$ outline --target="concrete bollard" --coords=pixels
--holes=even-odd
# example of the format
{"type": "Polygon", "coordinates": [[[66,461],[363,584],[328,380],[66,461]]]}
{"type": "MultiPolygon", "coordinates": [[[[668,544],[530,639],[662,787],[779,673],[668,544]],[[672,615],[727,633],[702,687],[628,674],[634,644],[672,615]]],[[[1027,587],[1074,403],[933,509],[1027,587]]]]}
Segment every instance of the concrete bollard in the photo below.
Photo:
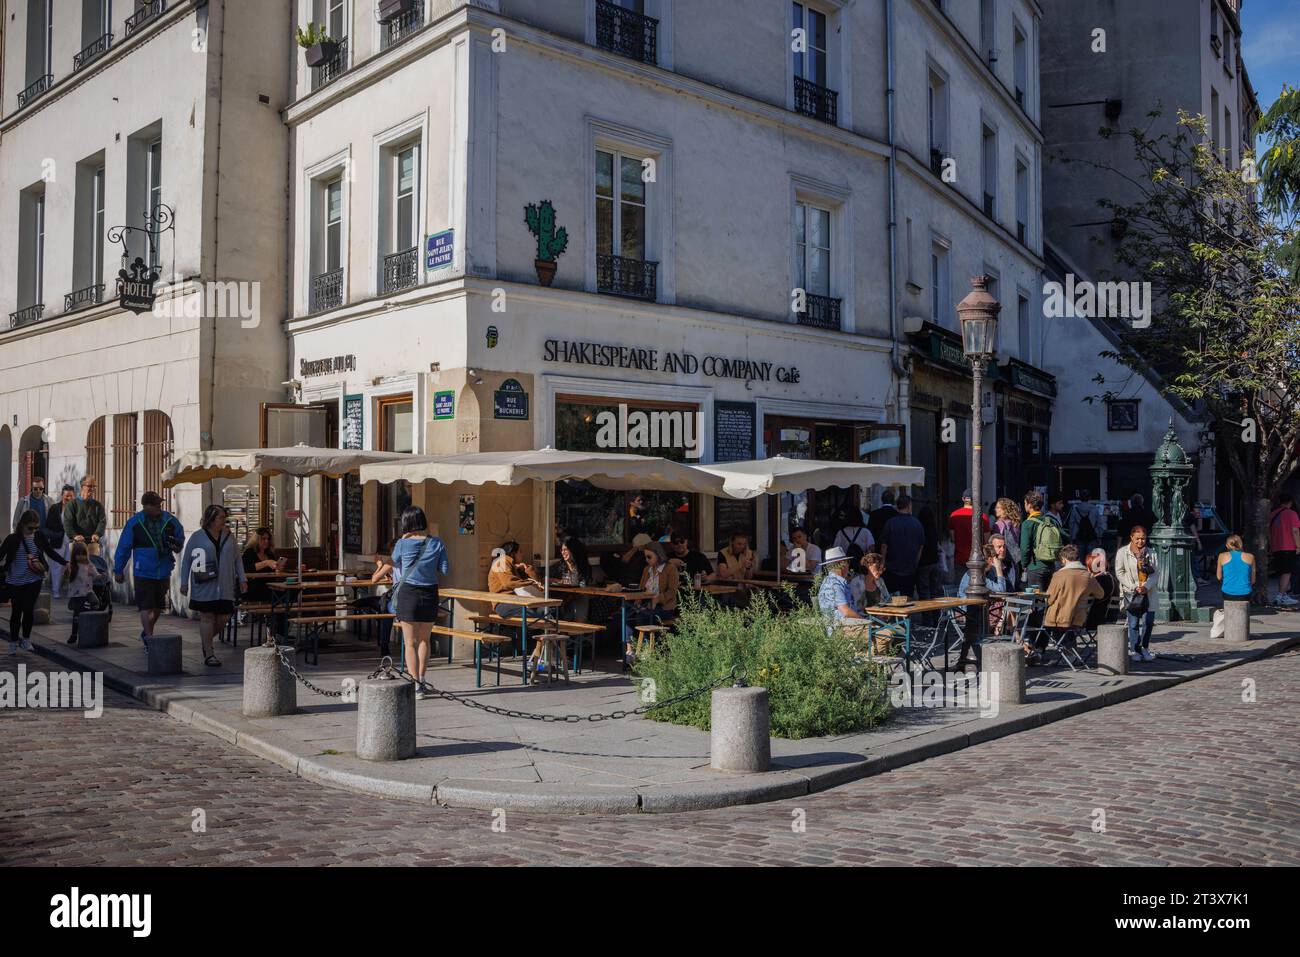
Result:
{"type": "Polygon", "coordinates": [[[358,690],[357,735],[357,757],[372,761],[392,761],[413,757],[416,751],[416,710],[415,685],[409,681],[378,678],[361,682],[358,690]]]}
{"type": "Polygon", "coordinates": [[[82,611],[77,619],[78,623],[77,629],[78,635],[76,646],[79,649],[90,649],[108,646],[108,611],[82,611]]]}
{"type": "Polygon", "coordinates": [[[1223,638],[1230,641],[1245,641],[1250,639],[1250,622],[1249,618],[1250,602],[1246,601],[1233,601],[1225,600],[1223,605],[1225,630],[1223,638]]]}
{"type": "Polygon", "coordinates": [[[153,675],[172,675],[182,673],[182,639],[180,635],[163,635],[155,634],[147,640],[146,648],[147,656],[147,673],[153,675]]]}
{"type": "Polygon", "coordinates": [[[1127,627],[1122,624],[1108,624],[1097,627],[1097,670],[1104,673],[1118,675],[1126,675],[1129,671],[1129,649],[1127,627]]]}
{"type": "Polygon", "coordinates": [[[292,714],[297,710],[296,699],[296,685],[293,678],[283,666],[276,649],[263,646],[247,650],[244,654],[243,703],[242,711],[244,716],[252,718],[271,717],[292,714]]]}
{"type": "Polygon", "coordinates": [[[1014,641],[984,642],[981,647],[980,688],[980,698],[1001,704],[1023,704],[1025,700],[1026,674],[1025,657],[1021,645],[1014,641]]]}
{"type": "Polygon", "coordinates": [[[770,720],[767,688],[758,687],[718,688],[711,693],[711,766],[714,770],[748,772],[763,772],[769,770],[771,757],[770,720]]]}
{"type": "Polygon", "coordinates": [[[51,620],[52,597],[50,592],[42,591],[38,595],[36,604],[33,613],[33,623],[44,625],[50,624],[51,620]]]}

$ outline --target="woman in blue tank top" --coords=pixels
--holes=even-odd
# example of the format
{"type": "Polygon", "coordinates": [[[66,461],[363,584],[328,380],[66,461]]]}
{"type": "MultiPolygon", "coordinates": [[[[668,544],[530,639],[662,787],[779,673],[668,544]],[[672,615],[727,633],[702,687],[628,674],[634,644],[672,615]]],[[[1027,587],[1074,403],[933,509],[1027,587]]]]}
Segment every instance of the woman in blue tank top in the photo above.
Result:
{"type": "Polygon", "coordinates": [[[1243,539],[1235,534],[1228,537],[1225,544],[1226,550],[1218,555],[1217,576],[1221,584],[1222,597],[1226,601],[1249,601],[1254,587],[1256,566],[1254,556],[1243,552],[1243,539]]]}

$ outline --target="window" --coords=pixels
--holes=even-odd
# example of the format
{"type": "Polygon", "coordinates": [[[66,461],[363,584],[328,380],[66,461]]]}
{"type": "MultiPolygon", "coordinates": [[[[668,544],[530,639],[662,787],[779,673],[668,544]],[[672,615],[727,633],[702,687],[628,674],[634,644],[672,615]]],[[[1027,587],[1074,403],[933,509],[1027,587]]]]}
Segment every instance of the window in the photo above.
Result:
{"type": "MultiPolygon", "coordinates": [[[[1000,276],[996,270],[985,264],[983,271],[987,282],[986,287],[988,292],[991,297],[1001,303],[1000,288],[1000,276]]],[[[1002,323],[998,324],[999,329],[995,329],[994,349],[996,349],[1002,337],[1000,330],[1002,323]]]]}
{"type": "Polygon", "coordinates": [[[937,175],[940,171],[948,140],[948,93],[946,80],[932,68],[928,75],[927,101],[928,119],[928,141],[931,168],[937,175]]]}
{"type": "Polygon", "coordinates": [[[127,192],[126,203],[127,225],[133,228],[125,237],[127,256],[131,259],[138,257],[153,268],[157,268],[160,261],[159,234],[148,231],[155,219],[162,202],[162,122],[156,122],[130,136],[127,149],[127,192]]]}
{"type": "Polygon", "coordinates": [[[344,185],[341,175],[315,184],[312,192],[315,209],[311,231],[312,254],[311,259],[311,282],[308,308],[311,313],[339,307],[343,302],[344,206],[344,185]]]}
{"type": "Polygon", "coordinates": [[[906,270],[905,274],[907,283],[914,286],[918,285],[916,281],[913,236],[914,231],[912,218],[907,216],[905,230],[905,256],[906,270]]]}
{"type": "Polygon", "coordinates": [[[1026,34],[1017,22],[1013,28],[1013,37],[1014,47],[1013,52],[1014,86],[1015,99],[1022,108],[1027,108],[1028,74],[1028,46],[1026,34]]]}
{"type": "Polygon", "coordinates": [[[382,292],[393,292],[416,285],[419,280],[419,145],[410,143],[383,151],[383,188],[391,198],[381,219],[381,269],[380,288],[382,292]]]}
{"type": "Polygon", "coordinates": [[[22,107],[52,87],[53,0],[27,0],[27,22],[25,88],[18,93],[18,106],[22,107]]]}
{"type": "MultiPolygon", "coordinates": [[[[162,204],[162,139],[156,139],[149,145],[147,157],[148,161],[148,207],[151,219],[156,224],[162,204]]],[[[160,233],[156,228],[152,234],[151,257],[150,264],[152,268],[158,269],[160,264],[160,233]]]]}
{"type": "MultiPolygon", "coordinates": [[[[376,420],[379,424],[379,450],[402,452],[414,451],[413,438],[414,416],[412,396],[409,392],[398,396],[378,398],[376,420]]],[[[399,524],[402,513],[411,503],[410,485],[403,480],[380,487],[378,527],[380,549],[386,551],[390,543],[399,536],[399,524]]]]}
{"type": "Polygon", "coordinates": [[[838,123],[838,95],[829,89],[828,20],[826,13],[795,1],[792,5],[792,37],[795,109],[799,112],[830,123],[838,123]]]}
{"type": "Polygon", "coordinates": [[[312,68],[312,90],[319,89],[336,79],[347,68],[348,58],[349,17],[347,0],[314,0],[312,11],[312,21],[324,27],[327,38],[337,46],[335,52],[321,64],[312,68]]]}
{"type": "Polygon", "coordinates": [[[1025,293],[1019,292],[1017,298],[1017,318],[1018,340],[1020,358],[1026,362],[1032,363],[1033,350],[1032,345],[1032,331],[1030,323],[1029,298],[1025,293]]]}
{"type": "Polygon", "coordinates": [[[1210,112],[1211,128],[1211,140],[1212,146],[1216,152],[1221,149],[1222,141],[1221,137],[1220,122],[1221,117],[1220,108],[1220,98],[1217,90],[1211,88],[1211,108],[1210,112]]]}
{"type": "Polygon", "coordinates": [[[997,132],[985,123],[982,127],[982,162],[983,208],[984,214],[992,219],[997,219],[997,132]]]}
{"type": "Polygon", "coordinates": [[[1027,245],[1029,241],[1028,231],[1029,213],[1029,175],[1027,162],[1017,154],[1016,163],[1016,229],[1018,241],[1027,245]]]}
{"type": "Polygon", "coordinates": [[[657,263],[647,261],[649,185],[643,176],[646,160],[618,151],[597,149],[595,174],[597,285],[599,291],[653,300],[657,293],[657,263]]]}
{"type": "Polygon", "coordinates": [[[325,249],[326,271],[334,271],[342,268],[342,182],[341,178],[328,184],[325,188],[326,199],[324,209],[325,249]]]}
{"type": "Polygon", "coordinates": [[[81,51],[74,56],[74,71],[79,70],[108,51],[112,40],[112,23],[111,0],[82,0],[82,11],[81,51]]]}
{"type": "Polygon", "coordinates": [[[949,246],[945,240],[934,238],[931,247],[931,274],[930,278],[931,290],[931,319],[935,324],[952,328],[951,316],[952,304],[949,265],[949,246]]]}
{"type": "Polygon", "coordinates": [[[332,39],[338,41],[348,36],[349,32],[346,21],[346,0],[324,0],[319,6],[327,35],[332,39]]]}
{"type": "Polygon", "coordinates": [[[1234,140],[1233,135],[1232,117],[1230,108],[1226,103],[1223,112],[1223,136],[1222,157],[1226,164],[1231,165],[1232,161],[1233,145],[1234,140]]]}
{"type": "Polygon", "coordinates": [[[15,327],[40,320],[43,314],[45,218],[46,214],[45,190],[43,182],[21,193],[19,197],[19,227],[17,311],[10,315],[10,326],[15,327]]]}
{"type": "Polygon", "coordinates": [[[804,291],[804,310],[795,318],[801,324],[837,330],[841,329],[840,300],[832,298],[832,214],[830,210],[805,202],[798,202],[795,208],[796,288],[804,291]]]}
{"type": "Polygon", "coordinates": [[[1210,43],[1216,57],[1220,55],[1222,47],[1222,43],[1220,33],[1219,12],[1217,4],[1217,0],[1210,0],[1210,43]]]}
{"type": "Polygon", "coordinates": [[[604,49],[642,62],[654,64],[658,61],[658,32],[659,21],[647,15],[645,0],[595,0],[595,37],[597,45],[604,49]]]}
{"type": "Polygon", "coordinates": [[[105,218],[105,168],[101,154],[78,163],[76,171],[73,267],[73,291],[65,296],[64,310],[71,311],[101,302],[103,293],[105,218]]]}
{"type": "Polygon", "coordinates": [[[996,29],[994,0],[980,0],[980,20],[981,54],[985,57],[990,69],[994,67],[998,58],[998,52],[996,48],[996,29]]]}

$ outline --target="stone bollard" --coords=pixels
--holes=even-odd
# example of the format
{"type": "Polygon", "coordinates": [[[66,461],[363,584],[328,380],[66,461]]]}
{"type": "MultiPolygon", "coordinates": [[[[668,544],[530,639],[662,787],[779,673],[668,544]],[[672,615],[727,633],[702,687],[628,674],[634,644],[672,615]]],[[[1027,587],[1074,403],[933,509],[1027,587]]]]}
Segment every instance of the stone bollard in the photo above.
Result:
{"type": "Polygon", "coordinates": [[[44,625],[50,624],[51,620],[52,597],[50,592],[43,591],[38,594],[37,601],[33,613],[33,623],[44,625]]]}
{"type": "Polygon", "coordinates": [[[1117,675],[1127,675],[1129,671],[1129,646],[1127,626],[1123,624],[1105,624],[1097,628],[1097,670],[1103,673],[1117,675]]]}
{"type": "Polygon", "coordinates": [[[413,757],[416,751],[416,712],[415,684],[409,681],[378,678],[362,681],[358,689],[357,736],[357,757],[372,761],[392,761],[413,757]]]}
{"type": "Polygon", "coordinates": [[[748,772],[769,771],[771,755],[769,704],[767,688],[759,687],[718,688],[712,692],[711,707],[711,766],[714,770],[748,772]]]}
{"type": "Polygon", "coordinates": [[[296,711],[296,685],[293,678],[281,662],[276,649],[264,646],[248,649],[244,654],[243,701],[243,716],[252,718],[271,717],[291,714],[296,711]]]}
{"type": "Polygon", "coordinates": [[[108,611],[82,611],[78,617],[78,637],[76,645],[77,649],[90,649],[108,646],[108,611]]]}
{"type": "Polygon", "coordinates": [[[1223,638],[1230,641],[1245,641],[1250,639],[1250,601],[1231,601],[1225,600],[1223,605],[1225,630],[1223,638]]]}
{"type": "Polygon", "coordinates": [[[1024,653],[1020,643],[1013,641],[984,642],[981,647],[981,663],[979,675],[981,699],[1001,704],[1021,704],[1025,703],[1026,670],[1024,653]],[[996,683],[991,679],[996,675],[996,683]]]}
{"type": "Polygon", "coordinates": [[[153,675],[172,675],[182,673],[182,640],[180,635],[162,635],[156,634],[148,638],[146,646],[147,658],[147,673],[153,675]]]}

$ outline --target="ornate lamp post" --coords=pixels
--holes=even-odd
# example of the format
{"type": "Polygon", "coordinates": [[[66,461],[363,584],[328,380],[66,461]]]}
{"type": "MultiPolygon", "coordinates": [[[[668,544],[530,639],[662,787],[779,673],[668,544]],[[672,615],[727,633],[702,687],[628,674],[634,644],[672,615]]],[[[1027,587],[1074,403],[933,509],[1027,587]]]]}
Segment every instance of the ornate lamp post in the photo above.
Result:
{"type": "MultiPolygon", "coordinates": [[[[972,479],[971,551],[967,563],[969,579],[966,597],[985,600],[988,595],[984,571],[985,564],[982,548],[982,394],[985,363],[995,352],[997,323],[1001,305],[987,291],[988,278],[982,275],[971,279],[972,290],[957,306],[963,341],[963,352],[971,363],[973,384],[972,415],[972,479]]],[[[979,649],[987,619],[981,606],[976,606],[966,613],[965,635],[959,659],[965,662],[968,651],[974,647],[977,666],[981,661],[979,649]]]]}

